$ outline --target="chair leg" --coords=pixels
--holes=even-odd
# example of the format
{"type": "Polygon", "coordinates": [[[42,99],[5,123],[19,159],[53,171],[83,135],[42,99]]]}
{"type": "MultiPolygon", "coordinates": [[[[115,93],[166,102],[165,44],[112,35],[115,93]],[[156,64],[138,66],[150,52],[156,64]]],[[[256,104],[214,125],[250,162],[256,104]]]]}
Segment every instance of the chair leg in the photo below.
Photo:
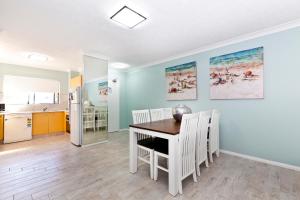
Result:
{"type": "Polygon", "coordinates": [[[158,167],[157,169],[158,161],[158,156],[155,152],[154,154],[154,170],[153,168],[154,174],[154,180],[156,181],[158,177],[158,167]]]}
{"type": "Polygon", "coordinates": [[[154,167],[153,166],[154,163],[153,160],[154,154],[153,156],[154,152],[152,151],[150,151],[150,175],[151,179],[155,178],[153,176],[154,167]]]}
{"type": "Polygon", "coordinates": [[[219,149],[217,149],[216,152],[216,156],[219,157],[220,153],[219,149]]]}
{"type": "Polygon", "coordinates": [[[179,194],[183,194],[182,185],[182,181],[179,181],[178,185],[179,193],[179,194]]]}
{"type": "Polygon", "coordinates": [[[200,176],[200,165],[196,165],[197,175],[200,176]]]}
{"type": "Polygon", "coordinates": [[[209,165],[208,158],[205,160],[205,164],[208,169],[209,165]]]}
{"type": "Polygon", "coordinates": [[[169,159],[167,159],[167,169],[169,169],[169,159]]]}
{"type": "Polygon", "coordinates": [[[193,173],[193,178],[194,182],[197,182],[197,178],[196,171],[195,169],[193,173]]]}
{"type": "Polygon", "coordinates": [[[211,163],[213,163],[213,153],[211,152],[209,152],[209,158],[211,163]]]}

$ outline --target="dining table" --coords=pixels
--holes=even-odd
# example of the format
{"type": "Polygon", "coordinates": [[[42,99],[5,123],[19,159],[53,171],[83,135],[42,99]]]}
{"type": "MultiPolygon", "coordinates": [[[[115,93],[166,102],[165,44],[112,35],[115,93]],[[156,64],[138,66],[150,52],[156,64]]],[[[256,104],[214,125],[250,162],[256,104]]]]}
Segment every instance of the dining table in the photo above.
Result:
{"type": "Polygon", "coordinates": [[[168,180],[168,184],[169,193],[175,196],[178,192],[179,171],[179,155],[180,157],[179,148],[179,141],[180,123],[174,119],[166,119],[152,122],[137,124],[133,124],[129,126],[130,135],[129,138],[130,147],[129,154],[129,169],[131,173],[137,173],[137,167],[138,162],[137,155],[138,157],[137,139],[137,134],[142,134],[147,135],[153,137],[163,138],[168,140],[169,166],[168,180]]]}

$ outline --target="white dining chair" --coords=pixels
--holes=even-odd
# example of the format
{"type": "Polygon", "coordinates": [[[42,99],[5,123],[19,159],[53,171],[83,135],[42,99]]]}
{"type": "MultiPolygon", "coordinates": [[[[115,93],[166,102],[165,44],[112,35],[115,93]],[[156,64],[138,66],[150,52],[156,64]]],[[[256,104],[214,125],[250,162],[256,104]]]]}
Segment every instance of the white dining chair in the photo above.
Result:
{"type": "Polygon", "coordinates": [[[211,121],[209,131],[208,151],[209,155],[209,159],[212,164],[213,161],[213,154],[215,153],[218,158],[219,156],[219,127],[220,113],[219,111],[214,109],[212,112],[211,121]]]}
{"type": "Polygon", "coordinates": [[[156,121],[163,120],[164,118],[164,114],[163,109],[150,109],[151,121],[156,121]]]}
{"type": "MultiPolygon", "coordinates": [[[[197,182],[195,163],[195,156],[196,136],[199,113],[193,114],[187,114],[183,115],[181,124],[180,128],[179,141],[179,149],[180,153],[179,162],[179,171],[178,169],[179,177],[178,183],[179,189],[179,193],[182,194],[182,181],[190,175],[193,175],[194,182],[197,182]]],[[[154,180],[157,180],[158,176],[158,168],[166,172],[169,172],[169,169],[159,165],[158,160],[159,157],[169,159],[168,150],[168,145],[163,146],[155,146],[154,151],[154,180]]]]}
{"type": "Polygon", "coordinates": [[[207,168],[208,166],[208,151],[207,147],[208,139],[207,141],[209,125],[210,117],[210,111],[199,112],[199,117],[197,130],[196,145],[196,165],[197,175],[200,176],[200,166],[204,161],[207,168]]]}
{"type": "MultiPolygon", "coordinates": [[[[150,176],[152,180],[153,178],[153,162],[154,152],[153,139],[149,136],[144,134],[138,133],[137,134],[137,139],[138,155],[138,159],[150,165],[150,176]]],[[[136,110],[132,111],[133,120],[133,124],[137,124],[150,122],[150,115],[149,110],[136,110]]]]}
{"type": "Polygon", "coordinates": [[[173,118],[172,109],[173,108],[162,108],[163,110],[163,118],[166,119],[172,119],[173,118]]]}

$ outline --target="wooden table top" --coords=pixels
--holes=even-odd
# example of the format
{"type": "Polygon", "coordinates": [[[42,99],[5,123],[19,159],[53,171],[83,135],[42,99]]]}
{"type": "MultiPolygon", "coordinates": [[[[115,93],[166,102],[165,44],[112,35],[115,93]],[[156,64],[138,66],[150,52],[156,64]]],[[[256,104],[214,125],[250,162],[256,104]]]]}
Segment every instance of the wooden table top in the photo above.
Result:
{"type": "Polygon", "coordinates": [[[129,125],[131,126],[129,127],[143,129],[152,131],[164,133],[168,134],[175,135],[179,134],[180,130],[180,125],[181,123],[176,121],[175,119],[168,119],[164,120],[161,120],[153,122],[138,124],[129,125]]]}

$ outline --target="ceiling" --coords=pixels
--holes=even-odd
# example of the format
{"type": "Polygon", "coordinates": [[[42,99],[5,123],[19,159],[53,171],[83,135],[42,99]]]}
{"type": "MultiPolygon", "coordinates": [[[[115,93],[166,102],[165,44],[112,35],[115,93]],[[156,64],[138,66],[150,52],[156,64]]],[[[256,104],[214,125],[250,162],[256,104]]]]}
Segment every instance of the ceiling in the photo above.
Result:
{"type": "Polygon", "coordinates": [[[188,52],[215,43],[298,19],[300,19],[300,0],[253,0],[249,1],[233,0],[135,0],[128,1],[114,0],[53,0],[49,1],[33,0],[0,0],[0,62],[33,66],[58,70],[77,70],[82,67],[82,55],[85,54],[107,59],[111,62],[121,62],[126,63],[133,67],[143,66],[161,60],[188,52]],[[146,16],[147,20],[133,29],[128,29],[108,19],[124,5],[128,6],[146,16]],[[34,63],[23,57],[21,53],[30,51],[46,54],[51,57],[46,63],[34,63]]]}

